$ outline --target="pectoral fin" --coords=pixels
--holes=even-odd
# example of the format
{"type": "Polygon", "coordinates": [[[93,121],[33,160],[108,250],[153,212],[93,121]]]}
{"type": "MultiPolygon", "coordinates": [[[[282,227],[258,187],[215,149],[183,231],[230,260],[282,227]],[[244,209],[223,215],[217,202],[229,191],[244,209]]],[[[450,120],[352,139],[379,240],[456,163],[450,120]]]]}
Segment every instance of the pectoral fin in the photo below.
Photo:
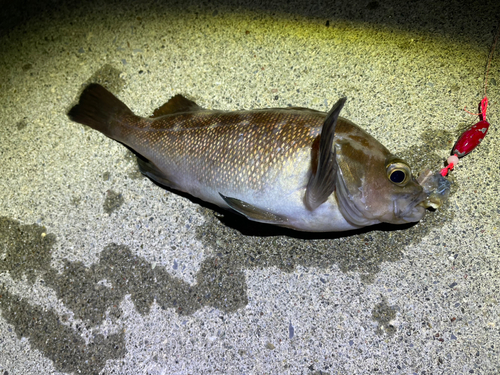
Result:
{"type": "Polygon", "coordinates": [[[248,203],[241,200],[235,198],[227,197],[219,193],[219,194],[230,207],[235,211],[251,220],[264,223],[286,226],[288,220],[281,216],[274,214],[270,212],[256,207],[248,203]]]}
{"type": "Polygon", "coordinates": [[[320,139],[319,153],[316,171],[310,177],[306,190],[304,200],[306,207],[312,211],[325,202],[335,189],[335,183],[337,170],[336,153],[333,146],[336,124],[341,110],[346,102],[346,98],[341,98],[332,108],[328,114],[323,124],[320,139]]]}

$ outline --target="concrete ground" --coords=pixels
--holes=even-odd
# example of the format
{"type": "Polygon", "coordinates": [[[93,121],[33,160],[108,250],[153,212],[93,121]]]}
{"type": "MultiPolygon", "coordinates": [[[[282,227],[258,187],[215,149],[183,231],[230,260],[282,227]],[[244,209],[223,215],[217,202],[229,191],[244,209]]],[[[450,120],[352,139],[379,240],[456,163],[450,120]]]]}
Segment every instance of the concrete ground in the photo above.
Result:
{"type": "Polygon", "coordinates": [[[463,159],[451,176],[453,187],[448,203],[413,226],[377,226],[353,233],[304,234],[249,222],[198,201],[162,189],[140,175],[133,156],[124,147],[97,132],[69,121],[66,114],[87,82],[102,82],[139,115],[148,115],[175,94],[181,93],[204,107],[230,110],[269,107],[303,106],[325,111],[341,96],[349,97],[342,115],[359,124],[391,150],[409,160],[417,173],[426,166],[440,169],[458,135],[478,119],[462,109],[475,110],[482,97],[485,68],[498,23],[500,5],[497,1],[467,2],[423,1],[405,4],[396,0],[245,2],[151,1],[57,1],[2,2],[0,39],[0,374],[490,374],[500,374],[500,340],[499,133],[500,45],[491,63],[488,88],[490,132],[478,149],[463,159]]]}

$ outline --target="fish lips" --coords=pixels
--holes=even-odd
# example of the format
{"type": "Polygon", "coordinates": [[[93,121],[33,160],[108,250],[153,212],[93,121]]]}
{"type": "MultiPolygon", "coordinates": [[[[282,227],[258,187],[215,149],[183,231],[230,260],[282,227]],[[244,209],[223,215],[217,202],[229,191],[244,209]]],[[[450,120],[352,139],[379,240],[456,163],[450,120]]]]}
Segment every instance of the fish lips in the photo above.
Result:
{"type": "Polygon", "coordinates": [[[405,196],[399,197],[393,201],[394,208],[393,206],[394,217],[398,219],[398,221],[392,221],[393,223],[400,224],[415,222],[420,221],[424,217],[426,212],[426,208],[422,204],[427,200],[427,194],[423,191],[408,202],[409,197],[405,196]]]}
{"type": "Polygon", "coordinates": [[[417,182],[423,189],[427,197],[419,204],[424,208],[430,208],[437,209],[448,199],[451,187],[451,182],[447,179],[441,175],[440,171],[433,172],[429,169],[425,169],[418,177],[417,182]]]}

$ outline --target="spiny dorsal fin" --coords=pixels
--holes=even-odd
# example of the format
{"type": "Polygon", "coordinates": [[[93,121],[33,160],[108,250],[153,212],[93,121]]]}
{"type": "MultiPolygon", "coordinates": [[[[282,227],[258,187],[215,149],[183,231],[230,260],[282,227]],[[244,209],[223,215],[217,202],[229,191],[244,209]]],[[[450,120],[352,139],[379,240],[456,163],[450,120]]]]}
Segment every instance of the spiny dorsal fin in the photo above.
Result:
{"type": "Polygon", "coordinates": [[[169,115],[177,113],[189,112],[193,112],[203,110],[203,108],[199,106],[193,101],[190,100],[179,94],[171,98],[164,104],[155,110],[153,114],[150,118],[154,118],[166,115],[169,115]]]}
{"type": "Polygon", "coordinates": [[[332,108],[328,114],[323,124],[320,139],[319,153],[316,171],[310,178],[306,190],[304,199],[306,207],[310,210],[314,210],[327,200],[329,196],[335,189],[335,183],[337,170],[336,155],[335,149],[332,151],[336,125],[341,110],[346,102],[346,98],[341,98],[332,108]]]}

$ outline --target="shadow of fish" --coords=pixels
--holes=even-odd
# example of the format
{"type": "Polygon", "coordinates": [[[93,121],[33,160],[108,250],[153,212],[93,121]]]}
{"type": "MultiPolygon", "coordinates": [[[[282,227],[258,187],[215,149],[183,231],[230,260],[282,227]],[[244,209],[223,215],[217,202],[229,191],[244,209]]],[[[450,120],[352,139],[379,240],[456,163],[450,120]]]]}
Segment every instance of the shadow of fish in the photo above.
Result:
{"type": "Polygon", "coordinates": [[[179,94],[155,111],[151,118],[144,118],[134,115],[128,107],[103,87],[97,84],[90,84],[82,93],[78,103],[67,113],[71,120],[88,126],[125,145],[138,154],[138,162],[141,172],[159,184],[178,190],[236,212],[252,220],[305,231],[318,232],[351,230],[383,222],[398,224],[419,221],[424,215],[428,194],[413,177],[407,163],[393,155],[374,138],[350,121],[338,116],[347,98],[340,99],[328,113],[302,108],[279,108],[228,112],[204,109],[179,94]]]}

